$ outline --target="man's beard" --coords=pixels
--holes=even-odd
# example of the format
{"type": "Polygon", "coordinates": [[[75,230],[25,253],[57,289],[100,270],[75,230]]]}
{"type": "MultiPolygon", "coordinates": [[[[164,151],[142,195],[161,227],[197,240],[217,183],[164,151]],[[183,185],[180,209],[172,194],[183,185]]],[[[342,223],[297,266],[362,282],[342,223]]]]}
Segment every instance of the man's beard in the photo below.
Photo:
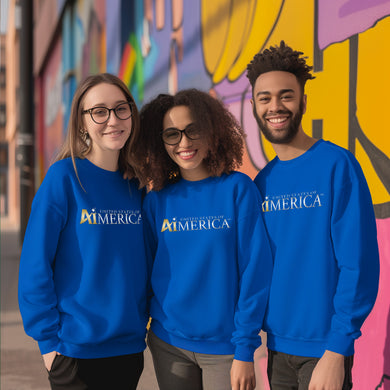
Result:
{"type": "Polygon", "coordinates": [[[277,144],[287,144],[293,140],[298,132],[301,122],[303,114],[303,98],[300,103],[299,110],[293,117],[292,111],[286,110],[280,110],[275,113],[278,114],[285,114],[289,115],[292,119],[291,123],[287,130],[282,130],[284,135],[279,137],[277,130],[272,131],[268,126],[267,122],[265,118],[262,119],[258,116],[255,105],[253,105],[253,114],[256,120],[258,125],[264,136],[270,143],[277,144]]]}

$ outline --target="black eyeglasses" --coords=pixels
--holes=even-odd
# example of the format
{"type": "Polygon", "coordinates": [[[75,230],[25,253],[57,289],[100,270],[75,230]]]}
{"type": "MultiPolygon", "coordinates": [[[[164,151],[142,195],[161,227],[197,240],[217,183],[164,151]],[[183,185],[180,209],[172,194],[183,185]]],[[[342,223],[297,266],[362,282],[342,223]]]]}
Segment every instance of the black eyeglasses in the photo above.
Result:
{"type": "Polygon", "coordinates": [[[191,140],[196,140],[201,138],[202,134],[201,130],[198,129],[195,125],[191,123],[182,130],[180,130],[176,128],[168,128],[162,131],[162,134],[161,132],[163,142],[169,145],[175,145],[179,143],[180,143],[181,139],[182,139],[183,133],[191,140]]]}
{"type": "Polygon", "coordinates": [[[117,118],[121,120],[125,120],[130,118],[132,114],[132,104],[129,102],[120,103],[120,104],[114,108],[100,107],[95,107],[88,109],[82,111],[82,115],[83,114],[89,113],[92,119],[95,123],[100,124],[106,123],[109,119],[112,111],[114,112],[117,118]]]}

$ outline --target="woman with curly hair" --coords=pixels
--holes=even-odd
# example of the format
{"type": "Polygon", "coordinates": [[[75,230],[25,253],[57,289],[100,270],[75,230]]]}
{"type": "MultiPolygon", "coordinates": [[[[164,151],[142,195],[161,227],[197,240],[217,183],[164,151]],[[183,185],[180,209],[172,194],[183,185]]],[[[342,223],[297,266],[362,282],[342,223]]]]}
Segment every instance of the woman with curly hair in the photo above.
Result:
{"type": "Polygon", "coordinates": [[[196,89],[182,90],[175,95],[160,95],[141,109],[141,131],[136,142],[135,170],[142,186],[148,186],[151,190],[146,196],[143,207],[146,248],[153,265],[151,281],[153,292],[151,300],[151,327],[148,340],[160,389],[212,390],[239,389],[255,389],[255,379],[253,361],[254,350],[262,343],[259,334],[267,302],[272,265],[270,249],[260,212],[260,195],[249,176],[234,170],[240,166],[242,159],[244,135],[232,114],[216,99],[196,89]]]}

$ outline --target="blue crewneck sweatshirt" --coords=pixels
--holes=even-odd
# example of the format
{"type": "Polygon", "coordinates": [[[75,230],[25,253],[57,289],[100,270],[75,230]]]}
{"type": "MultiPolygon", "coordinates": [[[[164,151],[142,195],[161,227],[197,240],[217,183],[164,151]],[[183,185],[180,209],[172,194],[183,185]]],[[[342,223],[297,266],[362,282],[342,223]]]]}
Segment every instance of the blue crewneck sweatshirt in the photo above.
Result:
{"type": "Polygon", "coordinates": [[[124,180],[121,173],[103,170],[86,159],[76,159],[79,181],[74,170],[71,159],[64,159],[53,164],[49,169],[34,199],[21,253],[19,281],[19,304],[26,333],[37,340],[42,354],[55,351],[67,356],[79,358],[100,358],[142,352],[145,347],[146,324],[148,319],[147,304],[147,269],[143,239],[143,230],[141,214],[141,194],[135,181],[124,180]]]}
{"type": "Polygon", "coordinates": [[[367,184],[357,160],[350,152],[327,141],[319,140],[306,153],[292,160],[282,161],[276,157],[258,174],[255,181],[263,197],[262,210],[274,257],[274,270],[264,328],[267,333],[268,347],[273,350],[300,356],[321,357],[326,349],[348,356],[354,353],[354,340],[359,337],[362,324],[373,306],[377,295],[379,272],[379,261],[375,218],[371,199],[367,184]]]}
{"type": "Polygon", "coordinates": [[[150,256],[154,261],[151,280],[154,295],[151,300],[152,329],[157,336],[171,345],[198,353],[215,354],[234,354],[237,360],[252,361],[254,350],[262,343],[259,334],[266,306],[272,269],[272,258],[259,206],[261,201],[256,187],[248,176],[238,172],[193,182],[182,179],[158,192],[151,192],[145,197],[144,210],[145,237],[150,256]]]}

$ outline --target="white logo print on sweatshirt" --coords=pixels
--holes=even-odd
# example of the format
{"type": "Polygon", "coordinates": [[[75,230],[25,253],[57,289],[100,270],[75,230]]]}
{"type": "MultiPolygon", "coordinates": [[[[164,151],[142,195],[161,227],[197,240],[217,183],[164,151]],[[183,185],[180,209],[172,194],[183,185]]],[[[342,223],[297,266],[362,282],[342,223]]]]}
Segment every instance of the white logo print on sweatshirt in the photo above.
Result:
{"type": "Polygon", "coordinates": [[[140,210],[101,210],[97,211],[94,207],[90,212],[86,209],[82,209],[80,221],[80,225],[86,222],[89,224],[96,225],[124,225],[128,224],[135,225],[139,225],[142,219],[140,210]]]}
{"type": "Polygon", "coordinates": [[[230,218],[226,218],[223,216],[210,216],[206,217],[187,217],[178,219],[175,217],[170,220],[166,217],[163,221],[161,229],[161,232],[169,231],[170,232],[190,231],[205,230],[211,230],[230,229],[230,218]]]}
{"type": "Polygon", "coordinates": [[[276,195],[270,196],[268,194],[262,204],[262,211],[265,212],[285,211],[297,209],[314,208],[318,207],[322,207],[322,199],[324,196],[324,194],[320,194],[315,191],[308,192],[303,192],[290,194],[276,195]]]}

